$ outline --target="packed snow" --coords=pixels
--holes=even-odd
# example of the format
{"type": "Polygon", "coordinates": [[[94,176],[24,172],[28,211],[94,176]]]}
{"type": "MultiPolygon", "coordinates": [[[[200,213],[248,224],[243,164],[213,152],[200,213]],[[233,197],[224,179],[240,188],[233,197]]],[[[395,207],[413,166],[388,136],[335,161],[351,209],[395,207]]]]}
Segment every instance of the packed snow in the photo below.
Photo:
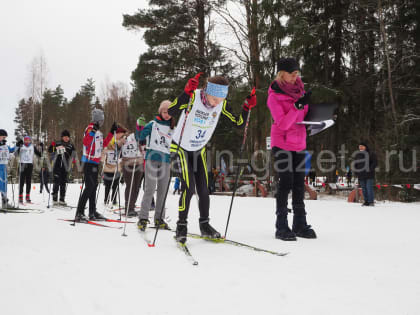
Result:
{"type": "MultiPolygon", "coordinates": [[[[286,242],[274,239],[275,198],[239,197],[235,199],[227,238],[274,251],[289,252],[287,256],[281,257],[224,244],[189,238],[187,244],[192,254],[200,263],[194,267],[176,245],[171,231],[159,231],[156,247],[148,247],[133,222],[126,225],[126,237],[122,236],[123,229],[104,228],[85,224],[71,224],[57,219],[72,219],[75,210],[47,208],[48,194],[40,194],[37,185],[32,193],[33,207],[45,210],[43,214],[0,214],[0,315],[51,314],[69,315],[78,314],[169,314],[173,315],[242,314],[359,314],[420,314],[420,255],[419,251],[420,237],[418,226],[420,215],[419,203],[411,204],[378,202],[375,207],[365,207],[339,199],[324,199],[306,202],[309,222],[318,234],[317,240],[300,239],[296,242],[286,242]]],[[[211,224],[223,234],[231,197],[227,196],[211,196],[211,224]]],[[[173,196],[171,188],[167,202],[167,219],[171,227],[175,228],[177,213],[178,195],[173,196]]],[[[189,232],[199,233],[197,200],[193,196],[189,218],[189,232]]],[[[76,205],[80,191],[80,184],[70,184],[66,200],[71,205],[76,205]]],[[[103,185],[98,200],[98,211],[111,218],[118,219],[118,215],[103,209],[103,185]]],[[[153,238],[154,230],[148,229],[148,237],[153,238]]],[[[105,223],[119,228],[121,223],[105,223]]],[[[142,191],[137,203],[141,202],[142,191]]],[[[135,217],[128,220],[136,222],[135,217]]]]}

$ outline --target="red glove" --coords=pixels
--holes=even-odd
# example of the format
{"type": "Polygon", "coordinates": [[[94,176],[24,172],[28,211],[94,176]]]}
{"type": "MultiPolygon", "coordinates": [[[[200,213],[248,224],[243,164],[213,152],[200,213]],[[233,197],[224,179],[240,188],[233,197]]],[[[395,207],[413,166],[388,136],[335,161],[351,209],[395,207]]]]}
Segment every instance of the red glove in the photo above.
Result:
{"type": "Polygon", "coordinates": [[[198,88],[199,82],[199,77],[201,76],[202,72],[199,72],[194,78],[190,78],[187,83],[183,91],[191,97],[194,91],[198,88]]]}
{"type": "Polygon", "coordinates": [[[247,111],[248,111],[257,105],[257,101],[255,91],[255,87],[254,87],[250,95],[248,95],[246,100],[245,101],[243,105],[243,109],[247,111]]]}
{"type": "Polygon", "coordinates": [[[53,140],[51,143],[51,146],[55,147],[56,145],[56,144],[53,140]]]}

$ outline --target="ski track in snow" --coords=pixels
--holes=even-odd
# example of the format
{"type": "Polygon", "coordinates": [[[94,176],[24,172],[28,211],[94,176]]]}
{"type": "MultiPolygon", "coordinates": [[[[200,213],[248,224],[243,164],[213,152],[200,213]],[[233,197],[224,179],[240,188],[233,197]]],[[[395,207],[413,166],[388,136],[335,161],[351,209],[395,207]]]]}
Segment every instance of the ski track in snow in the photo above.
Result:
{"type": "MultiPolygon", "coordinates": [[[[274,238],[275,202],[273,198],[239,197],[235,199],[227,238],[267,249],[290,253],[285,258],[224,244],[219,244],[197,239],[188,239],[187,245],[200,266],[192,266],[173,239],[174,232],[159,231],[156,247],[149,249],[137,231],[136,224],[127,224],[127,237],[120,236],[123,231],[81,224],[74,226],[57,218],[73,218],[75,210],[47,209],[48,195],[40,195],[37,190],[30,195],[39,208],[46,209],[44,214],[0,214],[0,315],[51,314],[67,315],[86,314],[181,314],[230,314],[353,314],[419,314],[420,298],[420,264],[418,223],[420,219],[419,203],[411,204],[380,202],[374,207],[364,207],[338,199],[306,201],[309,222],[318,234],[318,240],[299,239],[295,242],[283,242],[274,238]]],[[[223,234],[231,197],[211,195],[210,223],[223,234]]],[[[178,196],[172,195],[172,186],[167,202],[170,225],[174,229],[177,216],[178,196]]],[[[193,196],[189,217],[189,231],[199,234],[197,200],[193,196]]],[[[71,184],[66,199],[70,205],[77,205],[80,184],[71,184]]],[[[117,219],[118,215],[105,212],[106,216],[117,219]]],[[[148,229],[149,237],[153,240],[154,230],[148,229]]],[[[102,186],[98,201],[104,200],[102,186]]],[[[103,211],[102,202],[98,203],[99,212],[103,211]]],[[[122,224],[106,222],[107,225],[118,226],[122,224]]],[[[137,203],[141,202],[142,190],[137,203]]]]}

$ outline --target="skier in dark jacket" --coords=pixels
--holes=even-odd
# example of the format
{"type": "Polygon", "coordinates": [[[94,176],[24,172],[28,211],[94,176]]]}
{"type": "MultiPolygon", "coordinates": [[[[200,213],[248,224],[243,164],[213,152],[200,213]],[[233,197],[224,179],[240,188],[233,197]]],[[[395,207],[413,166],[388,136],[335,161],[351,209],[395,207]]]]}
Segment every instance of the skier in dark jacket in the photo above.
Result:
{"type": "Polygon", "coordinates": [[[70,133],[65,129],[61,134],[61,140],[56,142],[52,142],[48,149],[48,151],[51,155],[53,162],[53,189],[52,194],[53,200],[53,204],[59,203],[61,205],[66,206],[65,198],[67,181],[71,166],[71,165],[75,149],[73,145],[70,140],[70,133]],[[58,203],[58,196],[60,190],[60,198],[58,203]]]}
{"type": "Polygon", "coordinates": [[[375,169],[377,165],[377,161],[376,154],[370,150],[366,142],[362,141],[359,145],[359,152],[356,154],[355,159],[353,166],[353,173],[357,176],[362,189],[364,200],[365,201],[362,206],[374,206],[374,191],[373,187],[375,178],[375,169]]]}

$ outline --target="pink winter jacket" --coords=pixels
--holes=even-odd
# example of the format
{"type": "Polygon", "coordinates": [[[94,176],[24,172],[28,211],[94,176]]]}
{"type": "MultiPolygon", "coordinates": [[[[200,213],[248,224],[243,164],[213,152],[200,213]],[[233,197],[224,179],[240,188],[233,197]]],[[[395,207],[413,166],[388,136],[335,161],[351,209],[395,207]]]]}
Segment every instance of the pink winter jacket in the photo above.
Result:
{"type": "Polygon", "coordinates": [[[288,95],[281,93],[276,83],[274,83],[269,87],[268,94],[267,105],[270,111],[274,121],[271,127],[271,147],[277,147],[289,151],[300,151],[306,149],[306,126],[295,123],[303,121],[308,111],[308,105],[305,105],[303,110],[297,110],[294,105],[297,100],[288,95]]]}

